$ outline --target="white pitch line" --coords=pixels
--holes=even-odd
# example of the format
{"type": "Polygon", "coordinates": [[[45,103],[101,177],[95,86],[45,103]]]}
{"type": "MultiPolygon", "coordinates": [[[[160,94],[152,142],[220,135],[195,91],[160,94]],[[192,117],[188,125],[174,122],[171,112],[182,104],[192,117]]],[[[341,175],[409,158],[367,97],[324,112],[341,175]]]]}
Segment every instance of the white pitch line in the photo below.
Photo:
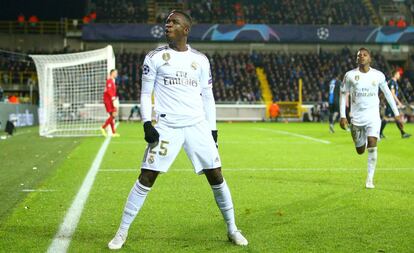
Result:
{"type": "MultiPolygon", "coordinates": [[[[270,139],[268,140],[242,140],[238,141],[228,140],[220,140],[220,144],[264,144],[268,145],[270,143],[274,142],[278,142],[278,140],[276,139],[270,139]]],[[[119,139],[111,142],[112,145],[116,144],[117,145],[136,144],[146,144],[148,143],[144,140],[135,140],[137,141],[129,140],[119,140],[119,139]]],[[[301,141],[298,140],[298,141],[286,143],[284,144],[296,144],[294,145],[302,144],[306,144],[305,142],[301,141]]]]}
{"type": "Polygon", "coordinates": [[[90,168],[88,173],[85,178],[71,206],[67,212],[63,221],[59,229],[47,251],[49,253],[62,253],[66,252],[71,242],[72,236],[75,231],[81,215],[85,204],[88,197],[101,163],[108,146],[112,138],[107,137],[103,143],[90,168]]]}
{"type": "Polygon", "coordinates": [[[260,128],[254,128],[257,130],[263,131],[276,133],[279,134],[288,135],[302,138],[325,144],[331,144],[331,142],[329,141],[305,135],[293,133],[286,131],[272,129],[260,128]]]}
{"type": "Polygon", "coordinates": [[[57,190],[40,189],[23,189],[20,191],[25,192],[53,192],[57,190]]]}
{"type": "Polygon", "coordinates": [[[33,131],[30,130],[26,130],[28,131],[17,132],[12,136],[17,136],[31,133],[33,131]]]}
{"type": "MultiPolygon", "coordinates": [[[[223,168],[224,172],[230,171],[231,172],[252,172],[250,171],[259,172],[277,172],[281,171],[304,172],[324,171],[329,172],[344,172],[351,171],[349,172],[361,171],[365,171],[365,168],[223,168]]],[[[135,169],[131,169],[101,169],[100,172],[139,172],[140,170],[139,168],[135,169]]],[[[377,168],[377,170],[384,171],[414,171],[414,168],[377,168]]],[[[171,172],[193,172],[192,167],[187,169],[171,169],[171,172]]]]}

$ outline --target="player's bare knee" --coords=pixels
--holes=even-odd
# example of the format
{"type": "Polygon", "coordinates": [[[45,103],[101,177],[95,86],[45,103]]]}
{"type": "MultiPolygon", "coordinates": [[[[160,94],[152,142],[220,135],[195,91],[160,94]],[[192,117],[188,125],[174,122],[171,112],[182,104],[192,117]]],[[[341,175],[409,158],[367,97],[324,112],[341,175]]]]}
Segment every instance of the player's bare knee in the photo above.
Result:
{"type": "Polygon", "coordinates": [[[361,147],[357,147],[356,149],[356,152],[360,155],[364,154],[365,150],[365,146],[361,147]]]}
{"type": "Polygon", "coordinates": [[[215,169],[210,169],[204,170],[204,172],[210,185],[217,185],[222,184],[224,180],[223,176],[221,172],[221,168],[217,168],[215,169]]]}
{"type": "Polygon", "coordinates": [[[147,187],[152,187],[155,182],[156,179],[159,173],[160,172],[154,171],[143,169],[141,169],[141,173],[139,177],[139,182],[143,185],[147,187]]]}
{"type": "Polygon", "coordinates": [[[368,148],[372,148],[377,146],[377,138],[373,137],[372,138],[370,137],[368,138],[368,142],[367,146],[368,148]]]}

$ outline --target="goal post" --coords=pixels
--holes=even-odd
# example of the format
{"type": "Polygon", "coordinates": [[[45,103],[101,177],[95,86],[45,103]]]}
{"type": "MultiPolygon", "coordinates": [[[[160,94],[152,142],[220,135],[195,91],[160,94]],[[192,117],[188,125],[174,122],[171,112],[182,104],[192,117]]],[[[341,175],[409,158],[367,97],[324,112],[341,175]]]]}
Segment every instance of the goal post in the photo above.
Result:
{"type": "Polygon", "coordinates": [[[53,137],[90,136],[99,135],[99,129],[104,120],[107,116],[102,101],[103,93],[108,75],[110,70],[115,68],[115,57],[111,45],[101,49],[77,53],[50,55],[29,55],[35,62],[38,77],[39,87],[39,135],[53,137]],[[88,106],[93,104],[100,104],[103,106],[88,106]]]}

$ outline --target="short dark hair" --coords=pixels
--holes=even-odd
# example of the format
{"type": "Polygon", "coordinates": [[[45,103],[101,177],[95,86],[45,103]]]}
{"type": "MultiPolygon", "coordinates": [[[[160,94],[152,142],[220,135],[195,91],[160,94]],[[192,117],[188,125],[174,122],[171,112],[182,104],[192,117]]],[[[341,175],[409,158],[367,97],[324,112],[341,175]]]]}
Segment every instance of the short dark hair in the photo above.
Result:
{"type": "Polygon", "coordinates": [[[362,47],[357,51],[366,51],[370,56],[371,54],[370,50],[364,47],[362,47]]]}
{"type": "Polygon", "coordinates": [[[182,15],[186,20],[191,28],[192,25],[192,20],[191,16],[184,12],[179,10],[172,10],[168,16],[174,13],[182,15]]]}
{"type": "Polygon", "coordinates": [[[110,72],[111,75],[114,71],[117,71],[117,69],[111,69],[110,72]]]}

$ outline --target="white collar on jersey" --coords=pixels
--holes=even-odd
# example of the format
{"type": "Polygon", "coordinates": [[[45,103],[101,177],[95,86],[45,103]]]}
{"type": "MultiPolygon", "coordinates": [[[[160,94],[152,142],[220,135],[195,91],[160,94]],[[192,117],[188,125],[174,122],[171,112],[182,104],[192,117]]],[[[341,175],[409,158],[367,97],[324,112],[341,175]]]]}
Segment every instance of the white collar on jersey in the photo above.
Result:
{"type": "Polygon", "coordinates": [[[372,68],[373,67],[369,67],[369,70],[367,72],[363,72],[359,70],[361,69],[358,67],[357,66],[357,71],[362,74],[366,74],[370,72],[372,68]]]}
{"type": "Polygon", "coordinates": [[[186,44],[187,48],[187,50],[185,51],[178,51],[174,49],[173,49],[168,45],[167,44],[168,48],[169,49],[179,53],[184,53],[192,51],[191,50],[191,48],[189,44],[186,44]]]}

